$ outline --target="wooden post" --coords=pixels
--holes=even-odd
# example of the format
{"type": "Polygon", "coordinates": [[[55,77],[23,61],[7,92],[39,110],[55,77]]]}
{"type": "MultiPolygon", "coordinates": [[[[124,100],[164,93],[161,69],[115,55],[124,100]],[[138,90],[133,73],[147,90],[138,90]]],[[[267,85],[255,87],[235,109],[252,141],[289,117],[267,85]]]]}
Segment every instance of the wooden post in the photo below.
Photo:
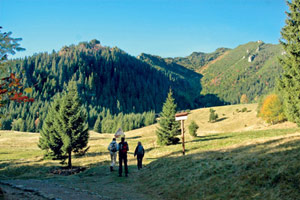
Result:
{"type": "Polygon", "coordinates": [[[182,152],[184,156],[185,154],[185,147],[184,132],[184,120],[181,120],[181,127],[182,141],[183,152],[182,152]]]}
{"type": "Polygon", "coordinates": [[[182,139],[183,155],[185,155],[185,148],[184,133],[184,120],[188,119],[187,118],[188,113],[186,112],[184,113],[177,113],[175,116],[175,120],[177,121],[181,121],[181,133],[182,139]]]}

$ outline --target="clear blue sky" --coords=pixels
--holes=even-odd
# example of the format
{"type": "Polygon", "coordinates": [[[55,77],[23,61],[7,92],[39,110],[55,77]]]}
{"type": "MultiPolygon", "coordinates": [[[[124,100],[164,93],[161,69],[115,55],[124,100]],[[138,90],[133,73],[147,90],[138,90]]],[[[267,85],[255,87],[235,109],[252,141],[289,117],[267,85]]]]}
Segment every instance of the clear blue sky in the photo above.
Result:
{"type": "Polygon", "coordinates": [[[21,57],[39,52],[58,50],[63,46],[96,39],[100,40],[102,45],[111,47],[117,46],[135,57],[143,52],[166,57],[186,56],[195,51],[211,52],[220,47],[232,48],[250,41],[262,40],[267,43],[277,44],[280,37],[280,31],[285,23],[287,7],[284,0],[0,0],[0,24],[3,28],[2,31],[13,31],[13,37],[23,37],[21,44],[27,51],[17,53],[15,57],[21,57]]]}

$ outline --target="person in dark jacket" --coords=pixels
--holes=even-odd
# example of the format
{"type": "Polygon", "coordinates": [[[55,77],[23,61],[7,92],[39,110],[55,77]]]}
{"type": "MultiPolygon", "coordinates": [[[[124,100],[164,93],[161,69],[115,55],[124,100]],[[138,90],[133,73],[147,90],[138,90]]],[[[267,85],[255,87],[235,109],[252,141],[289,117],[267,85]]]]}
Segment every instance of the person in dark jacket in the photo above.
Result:
{"type": "Polygon", "coordinates": [[[139,171],[142,167],[142,162],[144,155],[145,152],[143,147],[141,143],[142,142],[138,142],[138,144],[135,150],[134,156],[137,156],[137,165],[139,171]]]}
{"type": "Polygon", "coordinates": [[[129,151],[129,147],[127,142],[125,141],[125,137],[123,137],[122,136],[121,141],[119,144],[119,177],[123,176],[122,175],[122,163],[124,162],[125,174],[126,178],[128,176],[128,172],[127,159],[127,152],[129,151]]]}

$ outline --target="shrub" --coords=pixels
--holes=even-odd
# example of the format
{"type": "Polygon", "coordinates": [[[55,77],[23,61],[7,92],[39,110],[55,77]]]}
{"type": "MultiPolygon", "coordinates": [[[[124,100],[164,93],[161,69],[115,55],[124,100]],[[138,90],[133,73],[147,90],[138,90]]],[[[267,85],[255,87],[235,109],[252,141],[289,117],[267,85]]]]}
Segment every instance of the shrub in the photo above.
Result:
{"type": "Polygon", "coordinates": [[[188,126],[189,132],[189,133],[192,137],[196,137],[198,135],[196,133],[198,128],[200,127],[194,122],[196,121],[192,121],[190,125],[188,126]]]}
{"type": "Polygon", "coordinates": [[[214,112],[217,111],[211,108],[210,111],[209,122],[215,122],[218,118],[218,114],[214,112]]]}
{"type": "Polygon", "coordinates": [[[245,107],[240,111],[243,112],[247,112],[247,108],[245,107]]]}

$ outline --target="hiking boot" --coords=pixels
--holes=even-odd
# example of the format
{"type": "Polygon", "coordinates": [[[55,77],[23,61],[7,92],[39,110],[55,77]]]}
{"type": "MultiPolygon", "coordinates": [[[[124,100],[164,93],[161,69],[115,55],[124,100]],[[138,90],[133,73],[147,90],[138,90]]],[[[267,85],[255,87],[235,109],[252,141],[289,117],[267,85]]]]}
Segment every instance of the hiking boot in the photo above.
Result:
{"type": "Polygon", "coordinates": [[[120,175],[119,173],[119,177],[122,177],[121,173],[120,175]]]}
{"type": "Polygon", "coordinates": [[[125,174],[125,177],[128,177],[128,174],[125,174]]]}
{"type": "Polygon", "coordinates": [[[110,167],[110,171],[112,172],[113,171],[113,167],[111,165],[110,167]]]}

